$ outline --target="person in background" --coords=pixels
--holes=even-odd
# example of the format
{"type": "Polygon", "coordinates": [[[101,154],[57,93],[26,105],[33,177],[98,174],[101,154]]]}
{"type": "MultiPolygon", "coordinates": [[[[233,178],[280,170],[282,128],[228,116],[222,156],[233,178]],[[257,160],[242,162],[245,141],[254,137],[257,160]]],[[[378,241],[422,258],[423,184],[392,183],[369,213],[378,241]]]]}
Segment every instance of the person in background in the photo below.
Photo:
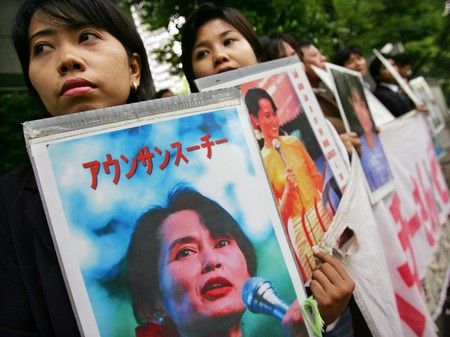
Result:
{"type": "Polygon", "coordinates": [[[272,35],[260,37],[260,41],[264,51],[264,60],[268,61],[291,56],[297,55],[297,43],[291,35],[287,34],[270,34],[272,35]]]}
{"type": "MultiPolygon", "coordinates": [[[[396,118],[416,108],[410,98],[403,92],[392,74],[383,64],[378,58],[375,58],[370,65],[369,69],[371,75],[377,84],[374,93],[375,95],[396,118]]],[[[397,71],[398,69],[392,56],[385,54],[384,56],[397,71]]]]}
{"type": "Polygon", "coordinates": [[[398,69],[399,74],[401,75],[403,79],[408,82],[412,75],[411,60],[410,56],[406,53],[397,53],[392,56],[395,63],[398,69]]]}
{"type": "MultiPolygon", "coordinates": [[[[333,63],[340,66],[359,72],[365,79],[368,73],[367,63],[365,58],[361,51],[358,47],[351,45],[343,48],[338,51],[335,55],[333,59],[333,63]]],[[[371,88],[370,84],[366,81],[364,81],[365,87],[370,90],[371,88]]]]}
{"type": "MultiPolygon", "coordinates": [[[[29,0],[24,3],[14,21],[12,34],[15,46],[29,90],[39,101],[47,116],[56,116],[131,103],[150,99],[153,87],[146,51],[133,22],[122,14],[110,0],[29,0]]],[[[0,246],[2,250],[0,257],[0,336],[5,337],[25,336],[78,337],[80,333],[58,261],[35,178],[30,164],[0,177],[0,246]]]]}
{"type": "MultiPolygon", "coordinates": [[[[259,40],[245,17],[237,10],[226,7],[220,7],[211,3],[203,3],[189,17],[183,27],[181,40],[182,46],[182,60],[183,70],[190,86],[193,91],[197,90],[194,81],[195,79],[259,63],[264,59],[263,52],[259,40]]],[[[330,269],[322,269],[323,264],[318,264],[321,276],[317,280],[318,270],[314,270],[310,288],[317,300],[321,314],[327,324],[334,322],[345,310],[354,287],[354,282],[339,282],[333,281],[334,267],[330,265],[330,269]],[[327,297],[333,293],[332,297],[327,297]]],[[[346,315],[347,319],[341,321],[345,323],[339,326],[341,319],[337,320],[338,324],[337,330],[344,331],[349,334],[353,334],[350,321],[346,315]]]]}
{"type": "Polygon", "coordinates": [[[319,104],[325,116],[332,124],[338,133],[342,134],[346,132],[335,97],[331,90],[323,83],[313,69],[312,65],[324,70],[326,69],[326,63],[327,59],[315,45],[312,41],[303,41],[298,44],[298,53],[302,62],[303,62],[306,74],[315,94],[319,104]]]}

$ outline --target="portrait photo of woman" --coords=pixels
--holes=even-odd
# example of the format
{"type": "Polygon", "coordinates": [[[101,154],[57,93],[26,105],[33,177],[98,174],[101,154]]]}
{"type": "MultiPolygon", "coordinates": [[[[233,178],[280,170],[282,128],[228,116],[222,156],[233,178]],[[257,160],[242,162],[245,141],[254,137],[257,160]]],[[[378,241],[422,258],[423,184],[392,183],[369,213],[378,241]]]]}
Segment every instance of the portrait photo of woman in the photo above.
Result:
{"type": "MultiPolygon", "coordinates": [[[[163,327],[165,336],[242,336],[244,327],[241,323],[246,307],[242,299],[242,291],[244,283],[257,272],[257,259],[254,247],[237,222],[225,209],[216,202],[193,189],[184,187],[176,189],[169,194],[165,206],[154,206],[144,213],[138,221],[130,245],[128,255],[128,274],[134,312],[138,322],[157,322],[163,327]]],[[[146,329],[155,329],[155,324],[149,324],[146,329]]],[[[145,326],[140,328],[145,331],[145,326]]]]}
{"type": "Polygon", "coordinates": [[[295,136],[284,134],[281,131],[277,108],[273,98],[264,89],[255,87],[248,90],[245,95],[245,99],[254,128],[262,134],[263,144],[261,152],[270,182],[278,203],[279,210],[294,249],[302,271],[302,276],[305,281],[309,280],[310,276],[315,265],[313,256],[312,247],[317,245],[331,222],[332,214],[330,210],[325,207],[322,201],[322,193],[324,189],[324,176],[318,169],[303,143],[295,136]]]}
{"type": "Polygon", "coordinates": [[[391,190],[393,177],[384,150],[373,121],[360,76],[360,73],[344,68],[330,65],[330,70],[334,80],[338,89],[336,99],[341,103],[343,118],[350,131],[356,132],[360,140],[361,146],[361,150],[360,159],[373,200],[377,200],[391,190]]]}

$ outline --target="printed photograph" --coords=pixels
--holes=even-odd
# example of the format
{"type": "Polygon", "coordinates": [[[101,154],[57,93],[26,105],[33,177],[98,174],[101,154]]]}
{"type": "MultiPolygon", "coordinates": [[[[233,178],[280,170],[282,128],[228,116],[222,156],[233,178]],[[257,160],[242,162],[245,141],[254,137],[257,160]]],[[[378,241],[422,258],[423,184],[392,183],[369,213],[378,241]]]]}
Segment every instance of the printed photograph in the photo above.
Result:
{"type": "Polygon", "coordinates": [[[285,231],[295,253],[298,265],[304,282],[309,283],[315,264],[312,248],[318,244],[329,227],[340,201],[344,185],[342,181],[347,173],[345,164],[298,59],[293,57],[283,60],[273,61],[221,74],[211,76],[195,81],[200,90],[207,90],[235,86],[240,89],[245,101],[256,137],[258,141],[267,175],[285,227],[285,231]]]}
{"type": "Polygon", "coordinates": [[[341,67],[331,64],[327,64],[327,69],[331,73],[335,86],[334,90],[344,123],[348,131],[356,132],[359,137],[361,144],[361,152],[360,156],[361,162],[369,188],[372,202],[376,202],[392,190],[393,186],[393,178],[389,164],[372,118],[364,91],[362,79],[360,73],[341,67]]]}

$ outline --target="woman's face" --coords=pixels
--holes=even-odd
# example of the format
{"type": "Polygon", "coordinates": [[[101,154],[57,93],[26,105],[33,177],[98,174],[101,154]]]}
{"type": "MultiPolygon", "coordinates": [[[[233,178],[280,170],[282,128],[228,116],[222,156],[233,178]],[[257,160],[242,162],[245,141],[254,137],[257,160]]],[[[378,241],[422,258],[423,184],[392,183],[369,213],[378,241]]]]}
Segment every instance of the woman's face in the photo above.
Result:
{"type": "Polygon", "coordinates": [[[259,108],[257,120],[255,121],[257,126],[259,127],[264,137],[265,145],[270,147],[273,140],[279,138],[279,121],[277,113],[273,108],[270,99],[264,98],[258,101],[259,108]]]}
{"type": "Polygon", "coordinates": [[[140,80],[140,60],[136,54],[129,58],[122,44],[114,37],[104,30],[90,26],[85,26],[74,28],[59,23],[53,18],[37,10],[33,16],[29,28],[30,53],[29,64],[29,78],[49,113],[53,116],[118,105],[126,103],[132,84],[138,85],[140,80]]]}
{"type": "MultiPolygon", "coordinates": [[[[391,72],[382,64],[379,71],[378,79],[383,82],[395,84],[397,83],[391,72]]],[[[388,59],[389,63],[398,71],[398,68],[395,63],[393,59],[388,59]]]]}
{"type": "Polygon", "coordinates": [[[259,63],[250,44],[240,32],[227,22],[221,19],[214,19],[207,22],[198,29],[196,40],[192,53],[192,65],[195,78],[199,78],[259,63]]]}
{"type": "Polygon", "coordinates": [[[245,309],[241,296],[241,291],[244,283],[250,276],[248,272],[246,260],[235,239],[227,236],[214,237],[202,223],[198,214],[193,210],[183,210],[172,214],[165,219],[160,228],[159,232],[162,244],[159,265],[161,303],[165,312],[175,324],[179,331],[187,331],[198,328],[207,328],[207,323],[217,327],[221,323],[239,322],[245,309]]]}
{"type": "Polygon", "coordinates": [[[282,52],[280,56],[280,58],[283,57],[287,57],[297,55],[297,52],[292,48],[290,44],[284,41],[282,43],[282,52]]]}
{"type": "Polygon", "coordinates": [[[353,53],[345,63],[345,67],[355,71],[360,72],[362,76],[366,76],[367,72],[367,66],[365,58],[361,55],[354,53],[353,53]]]}

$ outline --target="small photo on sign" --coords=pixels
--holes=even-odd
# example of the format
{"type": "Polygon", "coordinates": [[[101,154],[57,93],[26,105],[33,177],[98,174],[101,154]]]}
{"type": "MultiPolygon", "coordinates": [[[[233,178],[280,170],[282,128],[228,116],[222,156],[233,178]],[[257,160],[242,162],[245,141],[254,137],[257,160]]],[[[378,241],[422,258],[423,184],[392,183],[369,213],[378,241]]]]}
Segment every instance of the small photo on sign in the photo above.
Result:
{"type": "Polygon", "coordinates": [[[360,156],[361,162],[365,175],[372,203],[378,201],[393,189],[393,178],[390,167],[381,142],[376,130],[367,101],[364,90],[362,77],[360,73],[349,69],[327,63],[327,70],[331,75],[333,79],[335,95],[346,130],[356,132],[361,143],[361,152],[360,156]]]}

